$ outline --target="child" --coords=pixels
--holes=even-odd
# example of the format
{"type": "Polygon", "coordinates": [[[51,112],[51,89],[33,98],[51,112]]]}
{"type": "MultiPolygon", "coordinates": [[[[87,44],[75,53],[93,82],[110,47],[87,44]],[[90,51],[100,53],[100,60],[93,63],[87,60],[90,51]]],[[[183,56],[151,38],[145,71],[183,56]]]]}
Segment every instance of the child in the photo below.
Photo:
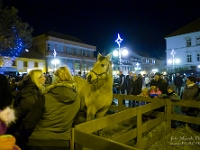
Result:
{"type": "Polygon", "coordinates": [[[7,108],[2,111],[0,109],[0,150],[22,150],[17,146],[15,145],[16,139],[11,135],[5,135],[5,133],[9,124],[15,120],[14,110],[9,108],[7,108]]]}
{"type": "Polygon", "coordinates": [[[159,95],[163,93],[159,90],[159,88],[155,86],[151,86],[150,88],[150,92],[149,93],[150,97],[153,97],[151,98],[156,97],[159,95]]]}
{"type": "MultiPolygon", "coordinates": [[[[141,94],[136,96],[149,97],[149,93],[148,88],[143,88],[141,94]]],[[[138,105],[144,105],[145,103],[146,102],[142,102],[138,105]]]]}

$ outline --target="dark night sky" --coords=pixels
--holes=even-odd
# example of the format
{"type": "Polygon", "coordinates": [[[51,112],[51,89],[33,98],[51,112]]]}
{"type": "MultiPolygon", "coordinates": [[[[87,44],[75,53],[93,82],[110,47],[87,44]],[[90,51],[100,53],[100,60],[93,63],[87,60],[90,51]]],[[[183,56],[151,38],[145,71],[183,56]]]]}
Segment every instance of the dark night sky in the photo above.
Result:
{"type": "Polygon", "coordinates": [[[133,50],[147,52],[149,55],[155,57],[165,56],[166,43],[164,37],[169,34],[200,17],[200,0],[3,0],[4,5],[13,6],[19,10],[19,15],[24,22],[28,22],[34,29],[33,36],[38,35],[50,30],[70,35],[77,37],[86,43],[97,46],[97,51],[108,53],[118,47],[115,41],[119,32],[121,37],[124,40],[121,45],[122,47],[126,47],[130,50],[135,51],[133,50]]]}

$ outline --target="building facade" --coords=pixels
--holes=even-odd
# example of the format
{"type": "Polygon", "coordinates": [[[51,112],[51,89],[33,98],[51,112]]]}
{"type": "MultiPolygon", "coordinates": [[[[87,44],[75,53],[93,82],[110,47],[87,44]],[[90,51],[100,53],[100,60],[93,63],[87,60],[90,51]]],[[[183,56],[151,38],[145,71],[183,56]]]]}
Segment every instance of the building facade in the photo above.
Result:
{"type": "Polygon", "coordinates": [[[46,61],[46,69],[48,72],[52,72],[57,68],[55,67],[64,66],[68,66],[72,73],[72,74],[76,75],[80,70],[83,74],[86,73],[92,68],[94,63],[96,62],[96,57],[95,59],[94,52],[96,51],[96,47],[88,44],[83,43],[81,40],[75,37],[70,36],[50,31],[46,33],[33,38],[33,44],[32,42],[33,49],[41,54],[45,57],[46,61]],[[55,63],[55,59],[59,60],[56,65],[55,63]]]}
{"type": "Polygon", "coordinates": [[[165,37],[166,43],[166,58],[167,62],[166,62],[168,72],[173,71],[178,68],[186,68],[190,70],[190,69],[195,68],[196,71],[199,71],[200,65],[200,18],[196,20],[181,28],[165,37]]]}
{"type": "MultiPolygon", "coordinates": [[[[143,54],[138,54],[130,50],[128,56],[122,56],[122,60],[121,64],[122,66],[122,70],[124,74],[128,74],[129,70],[130,71],[140,74],[149,74],[154,73],[159,71],[160,72],[164,72],[165,70],[165,62],[166,61],[157,59],[147,56],[149,55],[143,54]]],[[[119,62],[119,58],[113,58],[113,72],[114,74],[118,74],[120,69],[119,62]]]]}
{"type": "Polygon", "coordinates": [[[15,58],[12,63],[12,67],[17,69],[18,72],[22,74],[22,73],[26,73],[33,69],[40,69],[44,72],[46,72],[46,64],[45,60],[43,56],[36,52],[32,49],[31,49],[27,52],[22,52],[20,56],[15,58]]]}

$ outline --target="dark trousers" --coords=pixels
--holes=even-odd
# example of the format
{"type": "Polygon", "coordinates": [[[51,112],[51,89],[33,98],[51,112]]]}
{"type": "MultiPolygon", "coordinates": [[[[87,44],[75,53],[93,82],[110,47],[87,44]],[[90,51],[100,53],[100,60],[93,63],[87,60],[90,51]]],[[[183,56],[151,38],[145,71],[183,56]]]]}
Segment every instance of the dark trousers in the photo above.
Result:
{"type": "MultiPolygon", "coordinates": [[[[120,89],[121,94],[125,94],[125,89],[120,89]]],[[[123,98],[122,102],[123,100],[123,105],[125,105],[125,100],[123,98]]]]}
{"type": "Polygon", "coordinates": [[[176,91],[179,96],[180,96],[181,86],[176,85],[176,91]]]}

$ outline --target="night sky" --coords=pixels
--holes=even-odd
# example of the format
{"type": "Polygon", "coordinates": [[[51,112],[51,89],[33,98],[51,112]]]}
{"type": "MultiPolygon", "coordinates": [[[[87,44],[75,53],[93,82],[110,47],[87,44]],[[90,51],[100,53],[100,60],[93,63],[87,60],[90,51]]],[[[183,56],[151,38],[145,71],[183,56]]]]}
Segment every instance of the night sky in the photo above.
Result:
{"type": "Polygon", "coordinates": [[[120,33],[121,38],[124,40],[120,46],[125,47],[132,51],[138,51],[147,52],[150,56],[158,58],[161,57],[165,57],[165,53],[166,45],[164,37],[178,29],[200,17],[200,0],[3,0],[3,4],[9,6],[13,6],[19,10],[19,15],[25,23],[27,22],[34,28],[33,37],[44,33],[49,30],[77,37],[86,43],[97,46],[97,51],[107,53],[119,47],[115,41],[117,38],[117,34],[120,33]]]}

